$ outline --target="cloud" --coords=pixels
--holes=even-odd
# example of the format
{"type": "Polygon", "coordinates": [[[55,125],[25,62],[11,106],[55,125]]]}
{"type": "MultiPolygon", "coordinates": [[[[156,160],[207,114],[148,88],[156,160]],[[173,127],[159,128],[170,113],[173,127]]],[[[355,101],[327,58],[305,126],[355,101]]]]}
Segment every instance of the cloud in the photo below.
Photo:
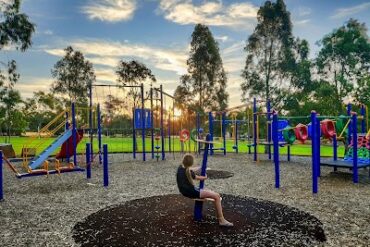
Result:
{"type": "Polygon", "coordinates": [[[343,18],[354,15],[355,14],[361,12],[365,10],[370,9],[370,2],[366,2],[361,4],[346,8],[340,8],[335,10],[335,14],[330,17],[332,19],[338,19],[343,18]]]}
{"type": "Polygon", "coordinates": [[[229,40],[229,37],[227,36],[216,36],[214,37],[216,41],[217,40],[218,40],[222,42],[225,42],[229,40]]]}
{"type": "Polygon", "coordinates": [[[235,3],[227,5],[223,4],[222,1],[216,1],[204,2],[195,6],[192,0],[160,0],[159,9],[157,12],[164,15],[167,20],[183,25],[194,24],[200,23],[211,26],[223,26],[227,27],[251,29],[255,23],[258,9],[259,8],[251,3],[246,2],[242,3],[235,3]]]}
{"type": "Polygon", "coordinates": [[[21,76],[19,83],[15,84],[15,89],[19,90],[21,92],[21,96],[25,99],[26,98],[30,98],[32,97],[34,92],[38,91],[42,91],[47,92],[49,91],[52,83],[53,83],[53,79],[52,78],[44,77],[25,77],[21,76]]]}
{"type": "Polygon", "coordinates": [[[304,19],[300,20],[293,20],[293,23],[297,26],[303,26],[307,24],[312,20],[309,19],[304,19]]]}
{"type": "Polygon", "coordinates": [[[312,13],[312,9],[308,7],[299,7],[298,10],[298,16],[302,17],[310,15],[312,13]]]}
{"type": "Polygon", "coordinates": [[[43,50],[48,54],[60,57],[64,56],[65,52],[62,47],[70,45],[76,50],[81,51],[89,61],[93,63],[95,68],[100,67],[106,69],[97,71],[97,79],[104,81],[115,81],[111,78],[116,78],[114,70],[117,66],[120,59],[136,59],[145,63],[151,69],[155,68],[164,71],[174,72],[178,75],[182,75],[186,73],[187,69],[186,61],[188,56],[188,51],[187,47],[169,48],[168,49],[141,44],[137,44],[102,40],[77,40],[73,41],[65,41],[56,48],[44,47],[43,50]],[[108,67],[111,70],[107,70],[108,67]]]}
{"type": "Polygon", "coordinates": [[[88,18],[93,20],[96,19],[101,21],[112,22],[128,21],[133,18],[134,13],[137,8],[137,4],[136,0],[91,0],[86,6],[82,7],[82,13],[87,14],[88,18]]]}

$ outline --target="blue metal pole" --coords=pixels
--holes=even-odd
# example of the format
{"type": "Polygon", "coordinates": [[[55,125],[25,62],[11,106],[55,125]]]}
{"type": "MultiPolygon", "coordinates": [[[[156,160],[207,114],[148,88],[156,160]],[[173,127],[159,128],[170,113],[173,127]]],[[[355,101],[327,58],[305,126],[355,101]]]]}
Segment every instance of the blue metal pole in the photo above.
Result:
{"type": "Polygon", "coordinates": [[[133,158],[136,159],[136,149],[137,145],[136,138],[135,120],[136,116],[135,113],[135,109],[133,109],[133,119],[132,123],[133,133],[133,158]]]}
{"type": "Polygon", "coordinates": [[[146,129],[145,123],[146,119],[145,108],[144,88],[144,84],[142,83],[140,88],[141,90],[141,109],[142,117],[141,115],[142,125],[142,157],[143,161],[146,161],[146,152],[145,145],[146,129]]]}
{"type": "Polygon", "coordinates": [[[101,121],[101,117],[100,104],[98,104],[97,107],[97,116],[98,120],[97,118],[98,126],[97,125],[98,129],[98,142],[99,158],[99,164],[102,164],[102,134],[101,121]]]}
{"type": "Polygon", "coordinates": [[[163,96],[163,87],[164,86],[160,85],[160,104],[161,108],[160,113],[160,121],[161,127],[160,125],[161,137],[161,144],[162,160],[165,160],[165,151],[164,134],[164,113],[163,96]]]}
{"type": "MultiPolygon", "coordinates": [[[[351,137],[352,133],[351,135],[352,130],[351,126],[348,126],[348,136],[347,141],[349,145],[350,143],[351,137]]],[[[347,116],[351,116],[352,106],[350,103],[347,105],[347,116]]]]}
{"type": "Polygon", "coordinates": [[[352,125],[353,151],[353,181],[354,183],[358,183],[358,149],[357,130],[357,114],[358,113],[354,112],[352,114],[352,125]]]}
{"type": "MultiPolygon", "coordinates": [[[[209,112],[209,130],[211,141],[213,141],[213,124],[214,120],[213,119],[212,112],[209,112]]],[[[214,154],[213,145],[214,144],[210,144],[210,155],[213,155],[214,154]]]]}
{"type": "Polygon", "coordinates": [[[226,154],[226,114],[224,111],[222,114],[222,122],[221,120],[222,128],[222,132],[223,146],[223,151],[225,156],[226,154]]]}
{"type": "MultiPolygon", "coordinates": [[[[65,142],[66,144],[66,160],[68,164],[70,161],[69,145],[69,139],[65,142]]],[[[69,125],[69,124],[68,120],[69,116],[68,112],[66,112],[66,119],[65,130],[68,131],[70,126],[69,125]]]]}
{"type": "Polygon", "coordinates": [[[254,150],[254,161],[257,161],[257,148],[258,150],[257,143],[257,111],[257,103],[256,98],[254,98],[253,103],[253,129],[254,135],[253,133],[254,150]]]}
{"type": "Polygon", "coordinates": [[[3,153],[0,149],[0,201],[4,199],[3,184],[3,153]]]}
{"type": "Polygon", "coordinates": [[[268,157],[270,161],[271,159],[271,144],[270,146],[271,140],[271,112],[270,114],[271,110],[271,103],[269,99],[267,101],[267,107],[266,105],[267,111],[267,115],[266,113],[267,121],[268,124],[267,125],[268,131],[267,129],[268,136],[267,140],[268,144],[268,157]]]}
{"type": "MultiPolygon", "coordinates": [[[[211,140],[211,135],[209,134],[207,134],[206,138],[207,144],[206,142],[204,151],[203,156],[201,171],[201,176],[205,176],[206,175],[207,163],[208,156],[210,145],[208,142],[212,141],[211,140]]],[[[202,220],[202,214],[203,202],[201,201],[195,201],[194,212],[194,220],[198,221],[202,220]]],[[[200,190],[204,188],[204,181],[200,181],[199,190],[200,190]]]]}
{"type": "Polygon", "coordinates": [[[316,126],[317,130],[316,134],[317,142],[316,148],[317,146],[317,160],[316,164],[317,172],[317,176],[320,177],[321,175],[321,142],[321,126],[320,121],[317,117],[317,124],[316,126]]]}
{"type": "Polygon", "coordinates": [[[77,166],[78,166],[77,161],[77,135],[76,124],[75,107],[75,103],[72,103],[72,128],[73,146],[73,153],[74,165],[77,166]]]}
{"type": "Polygon", "coordinates": [[[150,114],[152,127],[151,125],[151,154],[153,160],[155,158],[154,141],[154,123],[154,117],[153,110],[154,112],[153,105],[153,89],[151,86],[150,91],[150,100],[151,110],[150,114]]]}
{"type": "Polygon", "coordinates": [[[103,181],[104,187],[107,187],[109,184],[109,176],[108,159],[108,146],[109,145],[105,144],[103,146],[103,181]]]}
{"type": "Polygon", "coordinates": [[[93,132],[93,107],[92,90],[92,85],[90,82],[89,89],[89,136],[91,145],[90,148],[90,152],[91,158],[89,159],[93,160],[94,158],[93,141],[94,143],[93,132]]]}
{"type": "MultiPolygon", "coordinates": [[[[334,134],[333,139],[333,160],[336,161],[337,161],[337,149],[338,147],[337,142],[337,138],[336,134],[334,134]]],[[[334,171],[337,171],[337,166],[334,166],[334,171]]]]}
{"type": "MultiPolygon", "coordinates": [[[[199,129],[200,131],[200,116],[199,112],[197,112],[196,119],[196,124],[197,136],[198,140],[200,136],[199,129]]],[[[201,149],[200,142],[197,142],[198,152],[199,155],[201,153],[201,149]]]]}
{"type": "MultiPolygon", "coordinates": [[[[168,130],[167,128],[168,132],[168,144],[170,154],[172,152],[171,143],[171,129],[170,127],[171,123],[170,119],[170,115],[169,113],[168,120],[168,130]]],[[[190,141],[189,142],[190,144],[190,141]]]]}
{"type": "Polygon", "coordinates": [[[273,131],[272,129],[273,147],[274,151],[273,151],[275,170],[275,188],[280,188],[280,168],[279,153],[279,149],[278,130],[278,116],[276,112],[274,112],[273,115],[273,120],[272,125],[273,131]]]}
{"type": "Polygon", "coordinates": [[[289,143],[287,146],[287,161],[289,161],[290,163],[291,159],[291,146],[289,143]]]}
{"type": "Polygon", "coordinates": [[[90,155],[91,145],[90,143],[86,143],[86,173],[87,179],[90,179],[91,177],[91,158],[90,160],[91,156],[90,155]]]}
{"type": "Polygon", "coordinates": [[[365,105],[363,104],[361,104],[361,114],[362,118],[361,123],[361,131],[362,133],[366,133],[367,132],[366,129],[366,112],[365,105]]]}
{"type": "Polygon", "coordinates": [[[316,138],[317,133],[316,129],[317,121],[317,116],[315,111],[312,111],[311,114],[311,124],[312,130],[311,137],[311,141],[312,161],[312,189],[314,194],[318,193],[318,185],[317,168],[316,170],[317,164],[316,166],[317,160],[317,136],[316,138]]]}
{"type": "Polygon", "coordinates": [[[236,139],[235,146],[236,144],[236,149],[235,150],[237,154],[238,152],[238,122],[236,122],[235,127],[235,139],[236,137],[235,141],[236,139]]]}

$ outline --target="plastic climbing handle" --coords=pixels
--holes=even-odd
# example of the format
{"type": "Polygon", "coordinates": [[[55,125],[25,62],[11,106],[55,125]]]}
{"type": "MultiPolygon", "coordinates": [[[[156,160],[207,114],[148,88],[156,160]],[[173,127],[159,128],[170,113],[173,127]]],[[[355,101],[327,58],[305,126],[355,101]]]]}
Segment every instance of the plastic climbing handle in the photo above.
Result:
{"type": "Polygon", "coordinates": [[[321,121],[321,127],[322,135],[326,138],[330,139],[334,136],[336,132],[335,131],[335,125],[333,121],[328,119],[321,121]]]}
{"type": "Polygon", "coordinates": [[[197,134],[198,134],[196,129],[192,129],[190,133],[190,139],[194,142],[196,142],[197,137],[198,139],[197,134]]]}
{"type": "Polygon", "coordinates": [[[298,124],[295,128],[295,133],[297,141],[298,140],[302,143],[304,143],[308,138],[308,129],[306,125],[302,124],[298,124]]]}
{"type": "Polygon", "coordinates": [[[296,138],[295,132],[291,126],[287,126],[282,132],[283,132],[283,136],[286,143],[291,144],[293,144],[295,142],[296,138]]]}
{"type": "Polygon", "coordinates": [[[180,140],[181,142],[185,142],[189,140],[190,136],[190,134],[189,130],[185,129],[182,129],[180,132],[180,140]]]}

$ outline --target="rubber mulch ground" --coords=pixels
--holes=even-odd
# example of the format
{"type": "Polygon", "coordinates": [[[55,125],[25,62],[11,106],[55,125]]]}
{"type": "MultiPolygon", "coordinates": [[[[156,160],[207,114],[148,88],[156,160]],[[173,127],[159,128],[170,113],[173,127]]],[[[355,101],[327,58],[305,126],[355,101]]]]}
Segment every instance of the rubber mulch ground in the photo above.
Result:
{"type": "Polygon", "coordinates": [[[200,223],[194,222],[192,217],[194,201],[179,195],[167,195],[145,198],[131,201],[103,209],[89,216],[82,222],[77,223],[73,230],[73,236],[76,242],[85,247],[96,246],[314,246],[326,241],[321,222],[316,218],[302,211],[284,205],[252,198],[244,198],[231,195],[222,195],[225,217],[234,223],[234,228],[222,228],[218,226],[212,202],[204,203],[204,220],[200,223]]]}
{"type": "MultiPolygon", "coordinates": [[[[224,179],[229,178],[234,176],[234,174],[233,173],[228,171],[218,170],[208,169],[207,171],[207,175],[208,179],[224,179]]],[[[199,175],[200,175],[200,171],[197,171],[196,174],[199,175]]]]}

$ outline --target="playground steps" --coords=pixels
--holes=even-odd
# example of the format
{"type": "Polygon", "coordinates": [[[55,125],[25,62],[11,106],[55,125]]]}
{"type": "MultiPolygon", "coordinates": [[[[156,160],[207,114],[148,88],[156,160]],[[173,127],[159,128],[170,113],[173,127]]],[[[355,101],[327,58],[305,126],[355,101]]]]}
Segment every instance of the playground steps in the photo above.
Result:
{"type": "Polygon", "coordinates": [[[62,135],[55,139],[52,144],[51,144],[29,163],[28,166],[33,170],[38,168],[43,165],[43,162],[48,159],[49,156],[66,141],[72,136],[72,130],[70,129],[66,131],[62,134],[62,135]]]}

